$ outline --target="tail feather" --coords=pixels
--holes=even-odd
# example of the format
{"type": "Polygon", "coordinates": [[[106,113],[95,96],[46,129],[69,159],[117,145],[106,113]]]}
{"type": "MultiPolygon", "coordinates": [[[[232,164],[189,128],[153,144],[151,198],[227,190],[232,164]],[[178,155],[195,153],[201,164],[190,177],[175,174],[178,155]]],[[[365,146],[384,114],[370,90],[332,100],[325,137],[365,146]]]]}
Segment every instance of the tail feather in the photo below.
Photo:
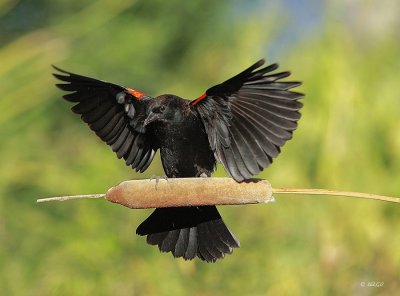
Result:
{"type": "Polygon", "coordinates": [[[217,231],[213,225],[213,223],[208,223],[210,224],[207,224],[211,238],[214,243],[216,248],[221,252],[225,254],[229,254],[232,253],[233,249],[230,245],[225,243],[221,238],[217,231]]]}
{"type": "Polygon", "coordinates": [[[188,242],[188,237],[190,229],[186,228],[187,229],[182,229],[180,230],[178,239],[176,243],[175,249],[173,253],[175,257],[183,257],[187,248],[188,242]]]}
{"type": "Polygon", "coordinates": [[[189,235],[187,243],[187,247],[185,253],[183,257],[186,260],[190,260],[194,259],[197,254],[197,248],[198,250],[197,244],[198,246],[197,239],[197,228],[195,227],[191,227],[189,231],[189,235]]]}
{"type": "Polygon", "coordinates": [[[212,262],[216,261],[216,260],[224,257],[224,254],[219,251],[216,247],[214,242],[209,234],[207,225],[204,225],[207,223],[204,223],[197,226],[197,227],[199,231],[199,250],[202,257],[208,262],[212,262]]]}
{"type": "Polygon", "coordinates": [[[240,247],[240,243],[239,241],[234,235],[226,226],[222,220],[215,220],[217,221],[213,221],[213,226],[221,239],[222,239],[225,244],[233,248],[238,248],[240,247]]]}
{"type": "Polygon", "coordinates": [[[161,252],[171,252],[174,257],[182,257],[186,260],[191,260],[196,256],[205,261],[210,262],[214,262],[218,259],[222,259],[227,254],[232,253],[233,249],[239,247],[239,242],[224,223],[215,206],[204,206],[200,207],[194,207],[172,208],[156,209],[138,228],[136,232],[140,235],[147,235],[147,243],[158,246],[161,252]]]}
{"type": "Polygon", "coordinates": [[[163,252],[173,252],[175,249],[179,235],[180,230],[173,230],[169,232],[168,232],[167,236],[166,236],[161,245],[160,250],[163,252]]]}
{"type": "Polygon", "coordinates": [[[169,232],[163,232],[159,233],[149,234],[147,237],[147,243],[151,245],[159,245],[157,244],[161,241],[162,242],[168,233],[169,232]]]}

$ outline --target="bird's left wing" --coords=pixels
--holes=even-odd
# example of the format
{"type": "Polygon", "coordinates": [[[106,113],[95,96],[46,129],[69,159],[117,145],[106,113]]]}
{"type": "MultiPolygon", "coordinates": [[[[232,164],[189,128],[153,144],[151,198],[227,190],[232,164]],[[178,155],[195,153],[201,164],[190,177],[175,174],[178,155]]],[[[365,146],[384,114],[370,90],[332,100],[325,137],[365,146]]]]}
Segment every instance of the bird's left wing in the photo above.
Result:
{"type": "Polygon", "coordinates": [[[210,146],[214,153],[217,160],[222,163],[225,169],[235,180],[240,181],[251,178],[272,163],[272,159],[278,156],[280,149],[292,136],[293,131],[297,128],[297,122],[302,114],[298,112],[303,105],[298,101],[304,95],[289,90],[300,85],[300,82],[287,82],[279,80],[290,75],[289,72],[270,73],[278,68],[277,63],[261,68],[265,60],[260,60],[249,68],[228,80],[207,90],[202,96],[191,102],[191,107],[197,111],[204,125],[209,140],[210,146]]]}
{"type": "Polygon", "coordinates": [[[151,163],[157,149],[149,137],[143,124],[146,114],[146,110],[147,104],[153,99],[146,96],[141,92],[103,81],[71,73],[53,66],[58,71],[63,74],[52,74],[58,79],[65,83],[57,84],[57,87],[65,91],[72,92],[63,96],[65,100],[76,104],[71,108],[74,113],[81,115],[82,120],[87,123],[92,130],[105,142],[109,145],[116,154],[118,158],[124,158],[127,165],[129,165],[141,172],[145,171],[151,163]]]}

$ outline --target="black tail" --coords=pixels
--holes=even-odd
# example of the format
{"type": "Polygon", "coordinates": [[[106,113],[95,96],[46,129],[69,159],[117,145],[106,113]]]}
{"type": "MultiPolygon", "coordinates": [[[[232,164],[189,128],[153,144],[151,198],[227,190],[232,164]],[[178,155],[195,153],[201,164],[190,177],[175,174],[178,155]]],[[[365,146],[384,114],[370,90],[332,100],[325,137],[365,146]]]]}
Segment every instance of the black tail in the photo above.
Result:
{"type": "Polygon", "coordinates": [[[190,260],[197,256],[202,260],[209,262],[214,262],[218,259],[223,258],[225,254],[230,254],[233,249],[240,246],[239,242],[226,226],[223,221],[215,206],[201,206],[196,207],[160,208],[155,210],[144,222],[140,224],[136,231],[137,235],[147,235],[147,243],[153,245],[158,245],[161,252],[171,252],[174,257],[182,257],[186,260],[190,260]]]}

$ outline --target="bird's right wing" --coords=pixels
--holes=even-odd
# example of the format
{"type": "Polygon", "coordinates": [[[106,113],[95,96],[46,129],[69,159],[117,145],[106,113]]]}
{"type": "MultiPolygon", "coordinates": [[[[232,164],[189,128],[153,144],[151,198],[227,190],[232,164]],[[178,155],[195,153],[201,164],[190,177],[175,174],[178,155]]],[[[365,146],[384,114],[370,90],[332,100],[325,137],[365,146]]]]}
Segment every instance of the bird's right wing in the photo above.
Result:
{"type": "Polygon", "coordinates": [[[151,163],[157,149],[149,137],[143,124],[146,114],[146,109],[147,105],[152,99],[135,90],[110,83],[79,75],[54,67],[58,71],[62,73],[52,74],[64,83],[55,85],[63,91],[73,92],[63,96],[66,101],[76,103],[72,108],[73,112],[81,115],[82,120],[87,123],[92,130],[105,142],[109,145],[116,154],[118,158],[124,158],[127,165],[141,172],[145,171],[151,163]]]}
{"type": "Polygon", "coordinates": [[[228,80],[209,89],[197,99],[191,102],[192,109],[196,110],[202,121],[208,136],[209,142],[217,160],[222,163],[226,171],[238,182],[252,177],[271,164],[273,159],[279,155],[280,149],[292,136],[293,131],[297,128],[297,123],[301,115],[298,111],[301,109],[302,105],[298,100],[302,98],[303,94],[291,91],[290,89],[300,85],[300,82],[288,82],[279,80],[290,75],[289,72],[270,73],[279,67],[275,64],[260,68],[264,64],[264,60],[260,60],[249,68],[228,80]]]}

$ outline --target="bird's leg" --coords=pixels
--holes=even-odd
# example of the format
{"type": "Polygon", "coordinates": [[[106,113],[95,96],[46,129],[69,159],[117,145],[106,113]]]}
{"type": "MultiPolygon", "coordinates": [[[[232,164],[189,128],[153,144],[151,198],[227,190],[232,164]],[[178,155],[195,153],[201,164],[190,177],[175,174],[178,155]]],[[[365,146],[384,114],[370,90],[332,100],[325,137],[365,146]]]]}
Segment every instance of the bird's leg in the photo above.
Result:
{"type": "Polygon", "coordinates": [[[161,178],[162,179],[163,179],[167,181],[168,183],[168,177],[166,176],[160,176],[155,175],[151,176],[149,180],[152,181],[154,178],[156,181],[155,187],[157,188],[158,184],[161,178]]]}

